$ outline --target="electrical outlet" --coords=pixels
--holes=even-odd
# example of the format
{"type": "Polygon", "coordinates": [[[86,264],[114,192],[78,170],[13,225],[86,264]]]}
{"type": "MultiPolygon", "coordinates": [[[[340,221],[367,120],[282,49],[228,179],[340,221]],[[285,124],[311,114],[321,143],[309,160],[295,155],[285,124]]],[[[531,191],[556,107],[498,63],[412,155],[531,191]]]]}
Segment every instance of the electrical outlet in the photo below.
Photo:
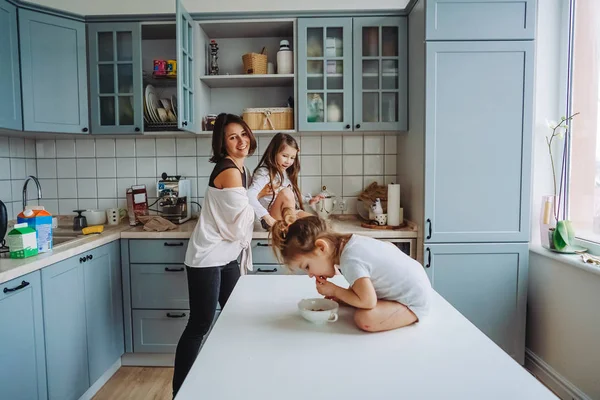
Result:
{"type": "Polygon", "coordinates": [[[341,199],[339,200],[338,201],[338,207],[340,211],[347,211],[347,203],[345,199],[341,199]]]}

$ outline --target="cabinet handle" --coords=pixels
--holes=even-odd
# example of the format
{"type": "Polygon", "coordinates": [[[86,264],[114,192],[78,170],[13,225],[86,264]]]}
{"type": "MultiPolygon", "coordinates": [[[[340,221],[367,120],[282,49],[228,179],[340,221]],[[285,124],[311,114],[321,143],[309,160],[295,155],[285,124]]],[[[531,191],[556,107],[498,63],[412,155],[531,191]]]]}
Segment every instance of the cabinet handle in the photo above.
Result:
{"type": "Polygon", "coordinates": [[[172,313],[168,313],[166,314],[168,318],[182,318],[186,316],[186,314],[184,313],[176,314],[172,313]]]}
{"type": "Polygon", "coordinates": [[[135,127],[135,132],[140,132],[140,128],[139,127],[135,127]]]}
{"type": "Polygon", "coordinates": [[[165,241],[164,246],[169,247],[181,247],[185,244],[183,242],[175,243],[170,243],[166,242],[165,241]]]}
{"type": "Polygon", "coordinates": [[[86,262],[87,260],[88,259],[84,256],[85,257],[82,257],[79,259],[80,263],[86,262]]]}
{"type": "Polygon", "coordinates": [[[351,127],[348,123],[345,127],[345,129],[350,129],[351,127]]]}
{"type": "Polygon", "coordinates": [[[165,271],[168,272],[180,272],[184,271],[184,269],[183,267],[177,268],[173,268],[165,267],[165,271]]]}
{"type": "Polygon", "coordinates": [[[89,260],[93,259],[93,255],[89,254],[91,255],[87,255],[86,258],[88,260],[89,260]]]}
{"type": "Polygon", "coordinates": [[[425,264],[425,268],[430,268],[431,266],[431,252],[429,246],[428,248],[427,246],[426,251],[428,254],[428,260],[426,266],[425,264]]]}
{"type": "Polygon", "coordinates": [[[23,280],[20,285],[17,286],[13,288],[10,288],[10,289],[6,287],[3,289],[3,292],[6,293],[17,291],[26,287],[31,284],[28,282],[23,280]]]}
{"type": "Polygon", "coordinates": [[[428,234],[426,238],[429,239],[431,239],[432,235],[432,224],[430,219],[427,219],[428,229],[428,234]]]}
{"type": "Polygon", "coordinates": [[[188,122],[187,124],[187,121],[183,121],[182,124],[182,126],[187,126],[188,122]]]}
{"type": "Polygon", "coordinates": [[[257,245],[259,247],[270,247],[271,245],[267,243],[268,244],[264,244],[260,242],[258,242],[257,245]]]}
{"type": "Polygon", "coordinates": [[[259,269],[258,267],[257,272],[272,273],[277,272],[277,268],[272,269],[268,270],[264,270],[260,268],[259,269]]]}
{"type": "Polygon", "coordinates": [[[360,129],[361,125],[360,124],[356,124],[355,128],[358,129],[360,129]]]}
{"type": "Polygon", "coordinates": [[[82,132],[86,133],[87,131],[88,133],[88,128],[86,127],[85,126],[82,130],[82,132]]]}

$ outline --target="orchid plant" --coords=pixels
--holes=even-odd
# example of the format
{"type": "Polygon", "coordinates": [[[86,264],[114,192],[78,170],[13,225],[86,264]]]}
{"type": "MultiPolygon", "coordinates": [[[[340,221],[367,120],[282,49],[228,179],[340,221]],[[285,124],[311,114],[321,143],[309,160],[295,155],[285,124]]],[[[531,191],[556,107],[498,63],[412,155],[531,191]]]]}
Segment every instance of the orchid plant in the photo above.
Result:
{"type": "Polygon", "coordinates": [[[560,180],[557,181],[556,170],[553,153],[553,143],[555,139],[563,139],[569,134],[569,123],[579,113],[577,112],[567,117],[563,116],[559,122],[551,121],[547,121],[548,126],[552,131],[550,135],[545,137],[548,148],[552,170],[554,193],[554,197],[558,202],[558,206],[553,209],[556,221],[556,228],[553,233],[553,240],[554,247],[558,250],[564,250],[571,244],[574,238],[574,232],[570,221],[566,220],[566,204],[563,191],[566,184],[566,159],[568,142],[565,140],[563,146],[563,155],[561,165],[560,180]],[[559,182],[558,190],[557,187],[557,182],[559,182]]]}

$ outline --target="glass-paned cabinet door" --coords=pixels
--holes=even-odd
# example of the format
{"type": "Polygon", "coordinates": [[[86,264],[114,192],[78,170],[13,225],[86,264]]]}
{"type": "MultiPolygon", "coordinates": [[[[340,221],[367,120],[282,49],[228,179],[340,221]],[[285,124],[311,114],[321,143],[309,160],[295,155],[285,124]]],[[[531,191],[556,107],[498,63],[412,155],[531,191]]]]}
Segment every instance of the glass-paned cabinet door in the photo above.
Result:
{"type": "Polygon", "coordinates": [[[90,73],[91,121],[92,133],[118,134],[141,133],[143,126],[142,73],[141,62],[141,25],[137,23],[98,23],[89,25],[88,36],[90,55],[90,73]]]}
{"type": "Polygon", "coordinates": [[[352,18],[311,18],[298,20],[298,83],[299,91],[297,108],[299,121],[299,130],[304,131],[334,131],[351,130],[352,112],[352,18]]]}
{"type": "Polygon", "coordinates": [[[385,130],[407,130],[407,22],[405,17],[367,17],[363,18],[355,18],[353,27],[354,37],[354,129],[362,131],[385,130]]]}
{"type": "Polygon", "coordinates": [[[196,72],[194,52],[195,44],[195,25],[192,18],[182,5],[180,0],[176,0],[176,23],[177,31],[176,35],[177,49],[178,83],[177,81],[178,123],[178,128],[189,132],[196,133],[199,131],[195,111],[195,82],[194,77],[196,72]]]}

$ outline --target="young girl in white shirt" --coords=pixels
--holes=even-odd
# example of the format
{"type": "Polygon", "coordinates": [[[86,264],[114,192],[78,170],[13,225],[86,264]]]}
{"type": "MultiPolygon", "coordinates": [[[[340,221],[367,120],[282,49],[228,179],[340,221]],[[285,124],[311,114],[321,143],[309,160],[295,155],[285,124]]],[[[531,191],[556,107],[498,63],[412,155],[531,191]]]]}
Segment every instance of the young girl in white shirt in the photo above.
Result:
{"type": "Polygon", "coordinates": [[[304,270],[311,278],[315,277],[317,291],[328,298],[357,308],[353,319],[360,329],[371,332],[385,331],[410,325],[422,319],[428,314],[432,288],[423,267],[415,260],[405,254],[393,244],[358,235],[342,235],[329,230],[325,221],[315,216],[297,219],[292,210],[285,209],[283,220],[275,223],[271,231],[273,247],[279,258],[291,268],[304,270]],[[328,281],[336,274],[336,265],[349,284],[348,290],[328,281]]]}
{"type": "Polygon", "coordinates": [[[277,220],[281,220],[283,209],[288,208],[294,209],[300,218],[311,214],[304,212],[303,202],[313,204],[319,200],[321,196],[302,195],[298,186],[298,177],[300,170],[300,163],[298,157],[299,147],[295,139],[290,135],[283,133],[277,133],[272,139],[253,174],[252,183],[248,191],[248,197],[257,217],[261,222],[263,228],[268,230],[277,220]]]}

